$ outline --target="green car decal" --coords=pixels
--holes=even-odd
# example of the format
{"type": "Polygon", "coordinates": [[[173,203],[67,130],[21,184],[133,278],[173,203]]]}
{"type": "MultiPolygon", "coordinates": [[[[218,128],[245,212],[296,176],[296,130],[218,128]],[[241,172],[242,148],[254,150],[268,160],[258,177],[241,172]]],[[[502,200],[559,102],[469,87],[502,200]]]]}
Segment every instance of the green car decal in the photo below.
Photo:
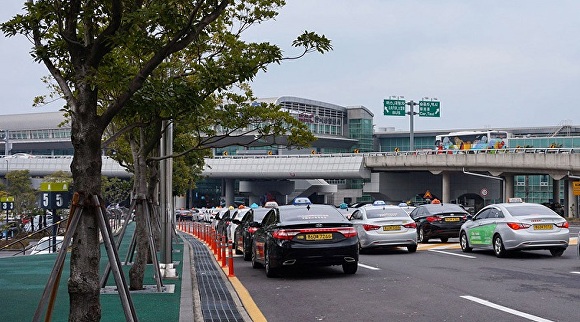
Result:
{"type": "Polygon", "coordinates": [[[469,230],[469,243],[472,245],[491,245],[492,241],[493,234],[497,225],[496,223],[492,223],[478,226],[469,230]]]}

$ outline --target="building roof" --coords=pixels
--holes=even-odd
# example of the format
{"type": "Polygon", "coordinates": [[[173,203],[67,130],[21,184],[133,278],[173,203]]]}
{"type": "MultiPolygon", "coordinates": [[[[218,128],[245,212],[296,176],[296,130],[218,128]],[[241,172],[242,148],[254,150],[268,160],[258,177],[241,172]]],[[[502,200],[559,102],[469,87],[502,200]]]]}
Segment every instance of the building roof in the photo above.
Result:
{"type": "Polygon", "coordinates": [[[271,103],[279,105],[281,102],[290,102],[302,104],[322,107],[340,111],[346,112],[346,108],[342,106],[337,105],[325,102],[308,99],[290,96],[279,96],[281,97],[263,98],[257,99],[258,102],[271,103]]]}
{"type": "Polygon", "coordinates": [[[23,130],[57,129],[58,127],[70,128],[70,124],[60,126],[65,119],[64,112],[58,111],[60,112],[54,112],[32,113],[24,114],[2,115],[0,118],[0,130],[18,131],[23,130]]]}

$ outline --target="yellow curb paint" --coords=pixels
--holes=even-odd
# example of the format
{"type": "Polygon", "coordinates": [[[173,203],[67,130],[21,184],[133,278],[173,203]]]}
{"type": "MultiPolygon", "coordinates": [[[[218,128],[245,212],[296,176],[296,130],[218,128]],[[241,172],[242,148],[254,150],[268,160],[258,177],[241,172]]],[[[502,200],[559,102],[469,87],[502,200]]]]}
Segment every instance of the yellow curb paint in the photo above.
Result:
{"type": "Polygon", "coordinates": [[[267,320],[253,300],[251,296],[247,290],[239,280],[237,277],[228,277],[233,286],[237,293],[252,321],[257,322],[266,322],[267,320]]]}

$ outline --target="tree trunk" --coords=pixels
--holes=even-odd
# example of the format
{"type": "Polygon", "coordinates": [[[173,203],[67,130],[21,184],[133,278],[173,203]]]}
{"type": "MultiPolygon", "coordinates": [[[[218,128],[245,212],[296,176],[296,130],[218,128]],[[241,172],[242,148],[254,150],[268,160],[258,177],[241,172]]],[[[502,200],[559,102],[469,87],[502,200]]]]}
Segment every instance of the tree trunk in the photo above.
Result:
{"type": "MultiPolygon", "coordinates": [[[[99,231],[96,208],[87,204],[82,209],[82,214],[73,236],[72,249],[70,259],[70,277],[68,281],[68,289],[70,300],[70,308],[69,321],[100,321],[101,315],[100,296],[99,273],[100,260],[99,231]]],[[[71,165],[71,171],[73,176],[75,189],[81,196],[81,201],[90,200],[90,195],[99,195],[101,190],[101,169],[102,161],[100,152],[102,128],[96,115],[89,112],[82,112],[78,109],[78,113],[72,113],[71,141],[74,147],[74,156],[71,165]]]]}
{"type": "Polygon", "coordinates": [[[137,204],[135,216],[136,228],[135,232],[136,236],[136,254],[134,262],[129,272],[130,286],[130,290],[138,290],[143,289],[143,283],[145,270],[148,258],[149,247],[148,246],[148,233],[144,216],[149,216],[147,209],[147,201],[146,197],[147,189],[146,173],[147,170],[145,157],[142,153],[143,149],[141,144],[131,140],[131,147],[135,164],[134,169],[134,189],[138,203],[137,204]]]}

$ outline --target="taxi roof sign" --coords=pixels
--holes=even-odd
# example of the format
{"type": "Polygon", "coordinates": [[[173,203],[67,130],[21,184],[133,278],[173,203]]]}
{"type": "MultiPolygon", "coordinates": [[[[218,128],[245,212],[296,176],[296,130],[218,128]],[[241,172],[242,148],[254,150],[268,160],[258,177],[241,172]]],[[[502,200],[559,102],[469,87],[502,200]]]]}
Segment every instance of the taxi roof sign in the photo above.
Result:
{"type": "Polygon", "coordinates": [[[423,199],[433,199],[433,197],[430,191],[428,189],[423,196],[423,199]]]}
{"type": "Polygon", "coordinates": [[[269,201],[265,203],[264,207],[267,208],[274,208],[279,206],[277,202],[273,201],[269,201]]]}
{"type": "Polygon", "coordinates": [[[516,197],[511,197],[513,198],[508,198],[508,203],[523,203],[523,202],[522,198],[516,197]]]}
{"type": "Polygon", "coordinates": [[[309,198],[305,197],[298,197],[294,199],[293,204],[294,205],[308,205],[312,204],[312,203],[309,198]]]}
{"type": "Polygon", "coordinates": [[[381,200],[377,200],[373,202],[373,206],[379,206],[386,205],[385,201],[381,200]]]}

